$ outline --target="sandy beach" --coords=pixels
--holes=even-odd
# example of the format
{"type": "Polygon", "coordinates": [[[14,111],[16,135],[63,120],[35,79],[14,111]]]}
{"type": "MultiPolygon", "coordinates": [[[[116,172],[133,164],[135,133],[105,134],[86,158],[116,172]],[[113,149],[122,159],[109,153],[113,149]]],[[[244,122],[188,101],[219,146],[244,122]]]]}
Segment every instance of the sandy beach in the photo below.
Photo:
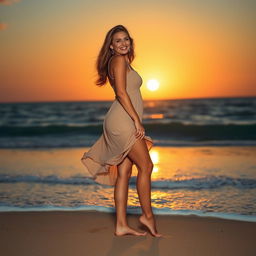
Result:
{"type": "MultiPolygon", "coordinates": [[[[25,256],[32,255],[49,255],[47,256],[55,255],[91,255],[113,256],[118,255],[145,255],[149,256],[182,255],[208,256],[215,255],[222,256],[235,255],[252,256],[256,254],[256,245],[255,241],[256,233],[256,223],[221,219],[208,217],[186,216],[156,216],[159,231],[166,236],[162,238],[155,238],[148,234],[144,237],[135,237],[130,235],[118,237],[113,234],[114,230],[115,214],[109,213],[75,211],[63,212],[59,211],[39,212],[34,212],[4,212],[0,213],[0,231],[1,249],[2,255],[8,256],[13,255],[25,256]]],[[[128,222],[133,228],[142,229],[139,224],[137,215],[128,215],[128,222]]]]}
{"type": "Polygon", "coordinates": [[[44,1],[1,0],[0,30],[3,65],[0,71],[0,256],[256,256],[256,95],[255,20],[256,1],[89,1],[44,1]],[[125,205],[129,227],[141,232],[148,231],[146,236],[115,236],[116,211],[124,213],[125,205]],[[152,236],[149,230],[138,221],[142,213],[152,211],[155,217],[157,231],[164,236],[159,238],[152,236]],[[147,145],[135,145],[137,132],[147,145]],[[129,181],[125,181],[125,173],[129,173],[129,181]]]}

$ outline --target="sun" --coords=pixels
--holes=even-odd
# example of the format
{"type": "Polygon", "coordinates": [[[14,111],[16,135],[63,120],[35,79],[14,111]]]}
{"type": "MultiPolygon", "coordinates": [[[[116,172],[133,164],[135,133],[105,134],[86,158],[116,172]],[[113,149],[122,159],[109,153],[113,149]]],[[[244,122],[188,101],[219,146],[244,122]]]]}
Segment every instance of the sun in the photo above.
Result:
{"type": "Polygon", "coordinates": [[[147,81],[147,88],[151,91],[156,91],[159,87],[159,82],[155,79],[151,79],[147,81]]]}

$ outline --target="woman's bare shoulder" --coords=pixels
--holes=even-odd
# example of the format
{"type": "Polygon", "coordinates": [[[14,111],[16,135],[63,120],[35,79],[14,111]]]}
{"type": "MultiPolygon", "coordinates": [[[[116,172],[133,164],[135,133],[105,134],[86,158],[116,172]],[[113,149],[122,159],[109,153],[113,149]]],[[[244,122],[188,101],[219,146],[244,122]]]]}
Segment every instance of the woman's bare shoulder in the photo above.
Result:
{"type": "Polygon", "coordinates": [[[115,80],[115,72],[121,72],[119,71],[123,72],[120,70],[126,71],[127,69],[127,63],[125,57],[121,55],[115,55],[117,56],[113,56],[110,61],[110,65],[109,70],[111,77],[112,80],[115,80]]]}
{"type": "Polygon", "coordinates": [[[124,56],[122,55],[117,55],[112,57],[112,61],[111,62],[114,67],[126,66],[126,60],[124,56]]]}

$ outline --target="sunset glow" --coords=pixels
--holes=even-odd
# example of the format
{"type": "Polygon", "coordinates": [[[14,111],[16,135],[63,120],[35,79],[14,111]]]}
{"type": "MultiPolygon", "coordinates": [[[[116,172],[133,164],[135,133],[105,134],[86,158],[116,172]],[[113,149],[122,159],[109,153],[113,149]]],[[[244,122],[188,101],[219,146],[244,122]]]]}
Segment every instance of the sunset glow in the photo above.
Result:
{"type": "Polygon", "coordinates": [[[0,102],[54,101],[113,100],[115,96],[110,84],[99,88],[94,82],[97,77],[95,63],[106,34],[114,25],[121,24],[127,27],[135,44],[135,58],[132,65],[143,79],[141,90],[144,99],[162,99],[249,96],[256,96],[256,78],[254,69],[256,60],[254,48],[256,44],[254,14],[256,2],[250,1],[245,1],[238,5],[229,6],[228,2],[208,1],[201,5],[195,1],[180,1],[174,2],[161,0],[156,2],[138,1],[134,9],[134,2],[117,3],[113,5],[106,1],[69,1],[64,4],[60,0],[50,1],[24,1],[20,0],[0,5],[1,15],[0,29],[1,37],[1,52],[0,56],[2,63],[0,71],[1,83],[0,102]],[[132,9],[132,15],[119,16],[125,7],[127,14],[132,9]],[[99,8],[108,16],[103,15],[99,8]]]}
{"type": "Polygon", "coordinates": [[[151,91],[156,91],[159,87],[159,82],[155,79],[151,79],[149,80],[148,80],[147,84],[147,88],[151,91]]]}
{"type": "Polygon", "coordinates": [[[154,173],[157,173],[159,170],[158,166],[159,160],[159,152],[155,150],[150,152],[150,156],[154,165],[152,172],[153,172],[153,176],[154,178],[154,173]]]}

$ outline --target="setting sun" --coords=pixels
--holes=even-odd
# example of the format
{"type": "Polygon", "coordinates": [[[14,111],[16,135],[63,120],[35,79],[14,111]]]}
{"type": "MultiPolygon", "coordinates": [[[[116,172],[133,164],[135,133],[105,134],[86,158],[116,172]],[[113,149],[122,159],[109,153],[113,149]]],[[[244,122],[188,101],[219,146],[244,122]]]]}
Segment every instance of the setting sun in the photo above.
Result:
{"type": "Polygon", "coordinates": [[[148,80],[147,84],[147,88],[151,91],[156,91],[159,87],[159,82],[155,79],[151,79],[149,80],[148,80]]]}

